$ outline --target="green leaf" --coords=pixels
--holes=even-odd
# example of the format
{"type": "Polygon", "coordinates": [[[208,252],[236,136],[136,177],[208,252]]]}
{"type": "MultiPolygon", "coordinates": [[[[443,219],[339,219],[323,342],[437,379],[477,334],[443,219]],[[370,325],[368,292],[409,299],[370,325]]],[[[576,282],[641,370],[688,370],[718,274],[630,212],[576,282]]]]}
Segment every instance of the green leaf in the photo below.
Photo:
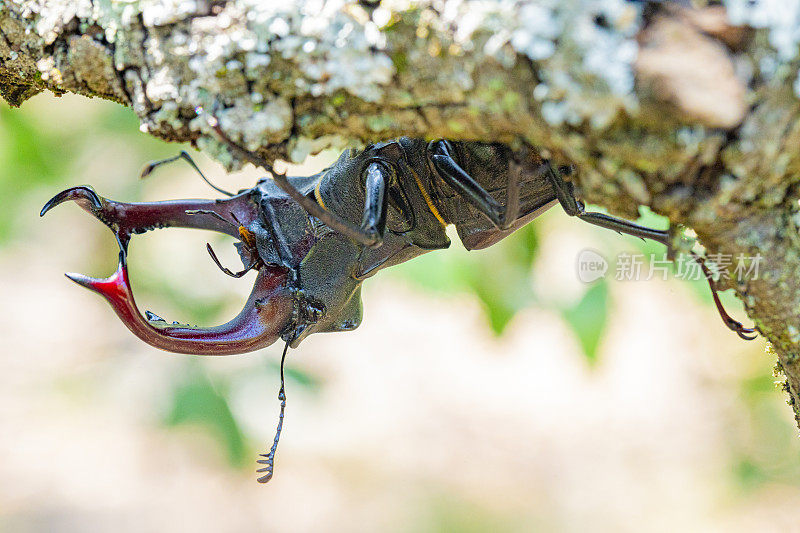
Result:
{"type": "Polygon", "coordinates": [[[173,390],[172,402],[164,423],[169,426],[192,424],[202,427],[218,440],[225,449],[229,463],[234,466],[242,466],[248,460],[243,432],[229,406],[227,385],[219,381],[213,382],[197,363],[191,363],[188,374],[173,390]]]}
{"type": "Polygon", "coordinates": [[[592,285],[578,302],[573,306],[562,310],[562,315],[578,338],[587,361],[593,365],[597,360],[597,350],[607,324],[608,308],[609,303],[607,283],[603,280],[599,280],[592,285]]]}
{"type": "Polygon", "coordinates": [[[518,312],[532,304],[536,300],[532,288],[531,269],[538,245],[538,240],[535,225],[529,224],[490,249],[483,252],[470,271],[470,288],[480,300],[486,312],[490,327],[495,335],[501,335],[518,312]]]}
{"type": "Polygon", "coordinates": [[[492,332],[498,336],[502,334],[517,312],[526,307],[533,301],[533,292],[531,288],[530,268],[521,268],[510,261],[499,258],[490,263],[480,263],[474,266],[471,271],[470,287],[475,296],[479,299],[485,311],[492,332]]]}

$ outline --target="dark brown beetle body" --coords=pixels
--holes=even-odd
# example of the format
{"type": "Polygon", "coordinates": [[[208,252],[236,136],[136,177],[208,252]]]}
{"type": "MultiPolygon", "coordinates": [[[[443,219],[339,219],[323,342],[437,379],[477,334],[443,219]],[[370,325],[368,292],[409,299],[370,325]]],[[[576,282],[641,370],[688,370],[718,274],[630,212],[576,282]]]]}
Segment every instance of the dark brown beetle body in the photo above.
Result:
{"type": "Polygon", "coordinates": [[[505,145],[477,143],[447,143],[455,158],[502,207],[508,199],[508,183],[517,183],[517,214],[501,229],[445,180],[435,164],[433,143],[406,138],[372,145],[361,151],[347,150],[332,166],[313,176],[264,178],[254,187],[222,200],[193,200],[129,204],[104,199],[87,186],[77,187],[59,193],[44,206],[42,213],[67,200],[73,200],[111,228],[120,243],[120,269],[106,281],[70,274],[73,280],[103,295],[132,332],[148,343],[164,350],[202,355],[224,355],[260,349],[281,337],[295,346],[312,332],[354,330],[362,318],[360,284],[379,270],[450,245],[444,226],[453,223],[468,250],[490,246],[520,227],[556,202],[556,194],[546,175],[551,167],[532,150],[525,150],[519,161],[505,145]],[[153,313],[139,314],[127,280],[127,248],[132,236],[155,228],[182,227],[219,231],[240,239],[236,244],[246,269],[256,268],[259,272],[254,289],[242,313],[229,323],[210,329],[166,322],[153,313]],[[325,216],[335,217],[351,227],[362,228],[372,223],[379,241],[371,243],[339,231],[319,219],[325,216]],[[286,191],[286,184],[305,201],[324,211],[318,219],[286,191]]]}
{"type": "MultiPolygon", "coordinates": [[[[273,172],[273,177],[263,179],[254,187],[222,200],[196,200],[127,204],[106,200],[87,187],[76,187],[59,193],[44,206],[42,214],[63,201],[74,200],[110,227],[120,242],[120,271],[105,281],[72,274],[70,278],[104,295],[132,332],[155,347],[183,353],[221,355],[251,351],[269,345],[280,336],[294,347],[310,333],[356,329],[361,320],[360,285],[381,269],[451,245],[444,228],[453,223],[466,249],[482,249],[499,241],[558,202],[571,215],[600,226],[670,245],[668,231],[654,230],[602,214],[586,212],[572,194],[572,186],[530,146],[514,151],[504,145],[473,142],[427,141],[401,138],[374,144],[361,151],[346,150],[330,168],[310,177],[289,177],[273,172]],[[243,313],[227,324],[212,329],[168,323],[150,312],[144,318],[136,308],[127,280],[126,255],[131,235],[163,227],[185,227],[219,231],[241,239],[236,245],[246,268],[260,271],[243,313]]],[[[238,146],[217,130],[223,140],[252,161],[272,171],[271,165],[238,146]]],[[[732,319],[718,306],[727,325],[742,336],[753,332],[732,319]]]]}
{"type": "MultiPolygon", "coordinates": [[[[276,245],[283,240],[274,236],[276,230],[283,232],[289,251],[285,256],[295,262],[286,266],[297,270],[298,286],[304,297],[297,305],[310,304],[323,311],[314,322],[298,322],[291,338],[293,345],[312,332],[349,330],[357,327],[361,320],[360,283],[379,270],[406,261],[429,251],[448,247],[451,243],[445,232],[446,224],[454,224],[467,249],[482,248],[499,241],[557,202],[553,189],[543,176],[547,165],[533,154],[524,164],[518,164],[520,177],[520,205],[518,217],[507,230],[500,230],[460,195],[456,194],[439,176],[429,158],[428,142],[403,138],[394,141],[373,145],[361,152],[347,151],[329,169],[309,178],[288,178],[291,184],[303,195],[314,200],[332,214],[354,225],[360,223],[367,200],[365,184],[353,176],[364,176],[369,165],[377,163],[387,170],[385,229],[380,246],[370,247],[354,241],[308,217],[279,200],[284,196],[273,180],[263,180],[252,193],[261,195],[260,204],[267,223],[255,230],[263,260],[268,263],[281,261],[276,245]],[[297,231],[304,227],[302,235],[297,231]]],[[[461,143],[454,145],[469,156],[469,161],[477,181],[502,202],[505,197],[511,151],[504,146],[473,143],[461,143]]],[[[301,309],[296,313],[301,316],[310,316],[301,309]]]]}
{"type": "MultiPolygon", "coordinates": [[[[112,229],[121,247],[118,272],[105,280],[70,274],[69,278],[103,295],[130,330],[144,341],[163,350],[200,355],[226,355],[256,350],[283,338],[286,343],[280,369],[289,346],[296,346],[311,333],[353,330],[362,319],[361,284],[381,269],[451,245],[444,228],[453,223],[466,249],[481,249],[496,243],[558,202],[568,214],[602,227],[671,245],[669,231],[649,229],[605,214],[588,212],[574,196],[571,184],[530,146],[513,151],[505,145],[473,142],[426,141],[405,138],[374,144],[361,151],[348,150],[329,168],[311,177],[288,177],[274,171],[269,162],[235,144],[213,120],[210,126],[232,150],[271,172],[272,177],[263,179],[253,188],[221,200],[194,200],[129,204],[102,199],[90,187],[76,187],[59,193],[44,206],[41,215],[65,200],[73,200],[112,229]],[[163,227],[186,227],[222,232],[239,239],[236,245],[245,268],[235,273],[222,266],[209,246],[212,258],[225,273],[239,278],[252,268],[258,271],[253,290],[241,313],[227,324],[207,329],[169,323],[149,312],[143,315],[138,311],[128,282],[126,259],[130,236],[163,227]]],[[[719,302],[711,275],[701,260],[724,324],[745,339],[753,332],[728,316],[719,302]]],[[[258,462],[266,466],[259,481],[269,481],[286,404],[282,379],[280,423],[272,449],[258,462]]],[[[178,158],[152,163],[145,173],[161,164],[178,158]]],[[[181,156],[200,171],[185,151],[181,156]]]]}

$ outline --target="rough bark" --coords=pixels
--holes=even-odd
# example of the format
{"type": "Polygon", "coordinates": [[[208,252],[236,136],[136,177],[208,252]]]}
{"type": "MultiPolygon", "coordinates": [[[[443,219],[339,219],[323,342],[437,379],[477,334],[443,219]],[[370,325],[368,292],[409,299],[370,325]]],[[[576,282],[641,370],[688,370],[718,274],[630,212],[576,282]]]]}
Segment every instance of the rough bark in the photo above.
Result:
{"type": "Polygon", "coordinates": [[[798,195],[800,129],[797,76],[800,4],[733,0],[705,7],[592,0],[542,0],[535,2],[460,0],[309,1],[261,2],[257,0],[147,0],[124,2],[81,0],[6,0],[0,7],[0,94],[15,107],[42,90],[98,96],[131,106],[140,118],[143,130],[170,141],[194,141],[230,167],[238,162],[218,143],[195,111],[197,105],[216,116],[227,133],[270,158],[300,159],[322,148],[400,136],[532,143],[561,163],[576,165],[579,196],[623,216],[634,217],[642,204],[674,222],[694,229],[708,251],[731,256],[762,254],[759,278],[729,283],[777,354],[795,414],[800,423],[800,249],[798,195]]]}

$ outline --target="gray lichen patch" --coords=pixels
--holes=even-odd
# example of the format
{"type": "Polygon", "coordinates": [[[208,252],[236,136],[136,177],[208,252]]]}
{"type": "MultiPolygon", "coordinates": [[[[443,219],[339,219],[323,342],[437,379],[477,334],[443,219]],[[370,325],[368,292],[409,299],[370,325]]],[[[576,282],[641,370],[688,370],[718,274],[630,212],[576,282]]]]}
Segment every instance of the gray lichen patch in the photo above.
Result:
{"type": "Polygon", "coordinates": [[[208,134],[207,128],[186,118],[197,105],[219,115],[252,119],[251,124],[233,124],[234,134],[249,146],[269,151],[278,145],[288,146],[292,130],[301,133],[290,109],[308,100],[338,100],[335,125],[344,114],[353,128],[346,136],[322,130],[315,134],[328,139],[357,136],[363,142],[397,130],[412,135],[491,139],[501,124],[506,138],[542,139],[542,129],[584,123],[603,130],[619,113],[635,110],[638,104],[632,91],[641,7],[621,0],[602,2],[595,0],[544,1],[534,4],[469,0],[389,1],[371,7],[352,0],[266,2],[244,0],[222,3],[186,0],[151,0],[135,2],[43,2],[16,0],[3,6],[2,16],[24,21],[27,34],[21,41],[36,43],[31,55],[56,65],[39,69],[47,86],[57,90],[75,90],[131,102],[149,131],[189,129],[191,138],[208,134]],[[367,103],[377,108],[397,110],[402,120],[357,114],[367,103]],[[507,70],[527,70],[520,83],[508,85],[507,70]],[[442,123],[434,110],[445,106],[442,123]],[[129,72],[134,72],[140,83],[132,83],[129,72]],[[113,62],[102,58],[102,46],[113,62]],[[275,111],[268,119],[264,110],[275,111]]]}

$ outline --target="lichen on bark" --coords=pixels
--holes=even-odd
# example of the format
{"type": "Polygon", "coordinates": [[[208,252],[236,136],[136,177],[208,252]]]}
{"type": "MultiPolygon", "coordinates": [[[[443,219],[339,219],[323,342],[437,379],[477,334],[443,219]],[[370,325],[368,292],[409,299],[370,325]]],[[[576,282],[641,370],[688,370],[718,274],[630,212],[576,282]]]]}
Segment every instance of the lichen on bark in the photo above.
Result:
{"type": "Polygon", "coordinates": [[[198,106],[215,115],[227,134],[266,157],[298,160],[321,149],[363,143],[402,135],[534,144],[559,163],[576,165],[575,181],[581,197],[623,216],[635,217],[642,204],[695,231],[708,251],[729,256],[762,254],[759,279],[721,280],[724,287],[734,289],[778,356],[798,421],[800,414],[800,257],[798,182],[800,171],[797,55],[800,38],[800,0],[782,2],[750,1],[650,3],[619,0],[539,0],[534,2],[465,0],[302,1],[214,0],[8,0],[0,5],[0,95],[15,107],[40,91],[71,92],[111,99],[134,108],[145,131],[170,141],[193,141],[230,167],[240,164],[214,137],[195,110],[198,106]]]}

